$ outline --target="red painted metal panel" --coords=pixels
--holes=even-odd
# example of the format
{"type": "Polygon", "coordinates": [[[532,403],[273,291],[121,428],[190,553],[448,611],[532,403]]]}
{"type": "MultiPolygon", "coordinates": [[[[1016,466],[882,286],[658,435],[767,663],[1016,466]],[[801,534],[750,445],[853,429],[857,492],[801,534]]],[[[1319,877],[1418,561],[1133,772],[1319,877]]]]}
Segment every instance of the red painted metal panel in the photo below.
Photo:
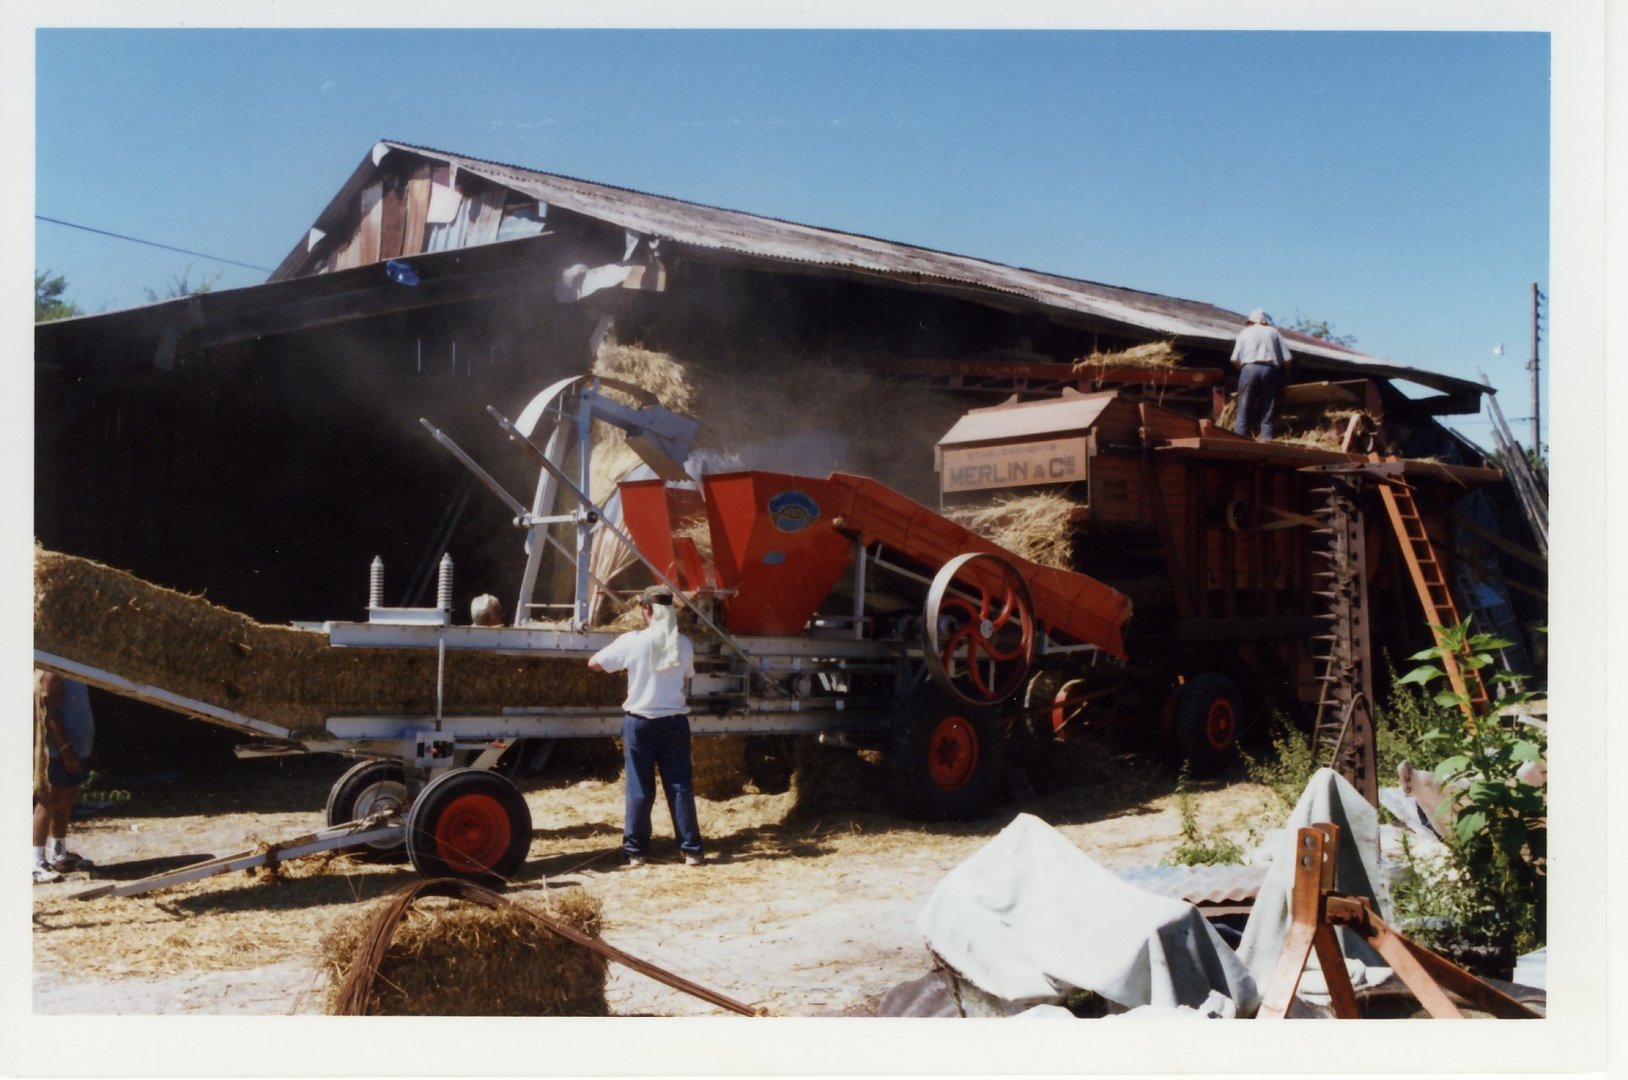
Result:
{"type": "MultiPolygon", "coordinates": [[[[703,587],[706,583],[703,576],[698,576],[699,560],[693,557],[685,558],[687,552],[674,536],[675,532],[703,516],[704,510],[700,493],[692,489],[667,486],[662,479],[627,481],[619,485],[626,530],[641,552],[683,589],[691,590],[703,587]]],[[[693,551],[694,546],[691,540],[688,550],[693,551]]]]}
{"type": "Polygon", "coordinates": [[[712,537],[714,569],[720,588],[736,590],[726,601],[726,621],[732,633],[772,635],[800,632],[852,563],[852,541],[832,527],[834,512],[840,512],[841,492],[825,480],[766,472],[706,475],[702,481],[712,537]]]}

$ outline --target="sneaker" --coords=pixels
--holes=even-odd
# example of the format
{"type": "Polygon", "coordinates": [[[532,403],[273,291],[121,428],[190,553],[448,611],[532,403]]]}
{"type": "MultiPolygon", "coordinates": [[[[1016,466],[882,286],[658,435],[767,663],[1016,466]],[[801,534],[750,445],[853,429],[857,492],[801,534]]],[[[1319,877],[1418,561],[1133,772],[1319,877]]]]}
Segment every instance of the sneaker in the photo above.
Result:
{"type": "Polygon", "coordinates": [[[646,866],[646,861],[645,857],[638,855],[626,855],[626,866],[629,868],[636,868],[646,866]]]}
{"type": "Polygon", "coordinates": [[[684,853],[684,864],[687,866],[699,866],[704,865],[704,855],[693,853],[684,853]]]}
{"type": "Polygon", "coordinates": [[[37,884],[58,882],[62,880],[62,875],[44,863],[36,863],[33,867],[33,882],[37,884]]]}
{"type": "Polygon", "coordinates": [[[51,869],[59,873],[69,873],[81,870],[87,870],[95,866],[92,861],[74,852],[65,851],[59,855],[48,857],[48,864],[51,869]]]}

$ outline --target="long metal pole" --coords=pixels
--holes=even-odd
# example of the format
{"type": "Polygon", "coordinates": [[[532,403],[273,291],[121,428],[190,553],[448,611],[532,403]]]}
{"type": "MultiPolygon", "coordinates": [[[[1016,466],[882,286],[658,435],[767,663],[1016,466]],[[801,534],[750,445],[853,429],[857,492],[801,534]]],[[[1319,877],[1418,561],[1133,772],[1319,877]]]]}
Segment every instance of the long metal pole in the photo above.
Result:
{"type": "Polygon", "coordinates": [[[1541,460],[1540,382],[1539,371],[1539,353],[1540,331],[1539,327],[1541,294],[1537,283],[1533,282],[1531,287],[1532,293],[1532,339],[1530,369],[1531,374],[1532,420],[1531,448],[1535,459],[1541,460]]]}

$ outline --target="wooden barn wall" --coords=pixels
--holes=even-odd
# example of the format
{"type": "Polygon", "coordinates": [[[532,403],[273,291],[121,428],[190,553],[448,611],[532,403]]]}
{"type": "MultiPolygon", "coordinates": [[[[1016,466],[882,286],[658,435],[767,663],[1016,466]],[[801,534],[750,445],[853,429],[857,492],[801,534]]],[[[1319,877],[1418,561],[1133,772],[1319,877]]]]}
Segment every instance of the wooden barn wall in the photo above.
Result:
{"type": "MultiPolygon", "coordinates": [[[[387,564],[387,599],[394,604],[464,479],[464,471],[418,424],[422,416],[449,432],[524,500],[536,477],[483,411],[488,403],[512,415],[550,381],[586,369],[590,324],[579,315],[523,303],[427,313],[279,337],[258,345],[216,350],[166,373],[143,364],[85,401],[42,368],[38,392],[42,437],[36,448],[36,536],[45,546],[95,558],[173,588],[192,591],[266,622],[362,617],[369,561],[378,553],[387,564]]],[[[449,547],[459,567],[458,602],[484,591],[512,594],[519,537],[496,498],[476,490],[449,547]]]]}

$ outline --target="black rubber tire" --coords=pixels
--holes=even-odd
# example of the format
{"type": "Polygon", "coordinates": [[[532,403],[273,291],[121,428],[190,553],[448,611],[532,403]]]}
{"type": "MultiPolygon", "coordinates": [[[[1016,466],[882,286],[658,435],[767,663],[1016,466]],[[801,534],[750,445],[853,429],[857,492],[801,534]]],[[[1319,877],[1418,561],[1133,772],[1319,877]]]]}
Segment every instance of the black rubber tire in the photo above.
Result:
{"type": "Polygon", "coordinates": [[[524,864],[531,842],[531,814],[522,794],[509,780],[489,770],[455,769],[432,780],[413,802],[407,821],[406,850],[414,868],[426,878],[452,877],[496,888],[507,883],[524,864]]]}
{"type": "Polygon", "coordinates": [[[1214,672],[1206,672],[1191,679],[1177,690],[1173,710],[1173,736],[1178,762],[1186,764],[1190,775],[1197,777],[1213,776],[1230,766],[1237,758],[1237,736],[1243,725],[1243,698],[1235,682],[1227,676],[1214,672]]]}
{"type": "Polygon", "coordinates": [[[916,820],[970,820],[987,814],[997,802],[1003,777],[1005,742],[1001,717],[996,709],[974,707],[953,699],[931,682],[916,689],[901,703],[887,734],[885,765],[891,795],[899,812],[916,820]]]}
{"type": "MultiPolygon", "coordinates": [[[[330,827],[356,820],[373,812],[380,796],[393,799],[404,814],[409,802],[405,781],[405,771],[402,765],[394,761],[370,759],[357,763],[340,776],[330,790],[325,807],[325,822],[330,827]]],[[[349,849],[345,852],[353,858],[375,862],[401,862],[407,859],[405,844],[402,840],[391,844],[369,845],[349,849]]]]}

